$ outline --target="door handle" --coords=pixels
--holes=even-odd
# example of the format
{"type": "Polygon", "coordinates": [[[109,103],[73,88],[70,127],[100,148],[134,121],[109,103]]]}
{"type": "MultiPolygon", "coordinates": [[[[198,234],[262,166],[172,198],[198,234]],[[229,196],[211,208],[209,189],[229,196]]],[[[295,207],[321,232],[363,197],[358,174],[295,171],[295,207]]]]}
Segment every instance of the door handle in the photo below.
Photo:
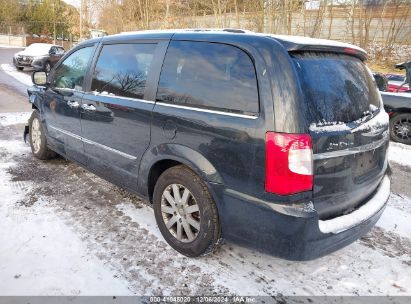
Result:
{"type": "Polygon", "coordinates": [[[71,108],[78,108],[80,106],[79,102],[75,101],[69,101],[71,100],[67,101],[67,105],[71,108]]]}
{"type": "Polygon", "coordinates": [[[94,105],[90,104],[91,105],[86,104],[82,104],[81,107],[83,110],[88,111],[96,111],[96,107],[94,105]]]}

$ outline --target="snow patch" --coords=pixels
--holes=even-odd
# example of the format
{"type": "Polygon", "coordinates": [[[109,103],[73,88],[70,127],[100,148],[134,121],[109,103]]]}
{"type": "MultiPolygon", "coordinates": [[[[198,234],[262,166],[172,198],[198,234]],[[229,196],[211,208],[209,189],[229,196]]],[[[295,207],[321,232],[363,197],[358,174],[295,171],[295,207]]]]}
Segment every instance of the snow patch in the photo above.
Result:
{"type": "Polygon", "coordinates": [[[387,113],[386,113],[384,109],[381,109],[377,115],[368,121],[356,128],[355,128],[351,131],[352,133],[360,131],[373,131],[382,128],[383,126],[387,126],[389,123],[389,117],[387,113]]]}
{"type": "Polygon", "coordinates": [[[0,207],[0,242],[2,246],[0,253],[0,258],[2,262],[0,266],[0,294],[4,296],[63,295],[124,295],[131,294],[128,288],[128,283],[116,277],[116,273],[110,269],[94,256],[90,255],[84,243],[51,209],[47,208],[47,201],[38,200],[34,205],[29,207],[19,206],[19,201],[23,200],[30,189],[30,185],[25,183],[25,188],[11,187],[13,183],[6,171],[7,167],[3,165],[0,171],[0,192],[2,196],[0,207]]]}
{"type": "Polygon", "coordinates": [[[410,237],[411,227],[411,213],[403,211],[399,208],[393,206],[399,205],[406,208],[411,208],[411,199],[407,197],[403,198],[395,194],[391,194],[391,195],[386,208],[383,213],[380,219],[376,225],[384,229],[395,233],[403,237],[408,238],[410,237]]]}
{"type": "Polygon", "coordinates": [[[129,216],[132,220],[140,225],[145,228],[158,238],[161,239],[163,238],[159,229],[156,223],[153,209],[147,206],[143,206],[137,209],[133,204],[129,203],[122,203],[115,206],[120,211],[121,211],[127,216],[129,216]]]}
{"type": "Polygon", "coordinates": [[[0,113],[0,126],[8,126],[18,124],[23,124],[27,123],[30,116],[32,112],[16,112],[14,113],[0,113]]]}
{"type": "Polygon", "coordinates": [[[337,132],[350,131],[351,129],[352,128],[345,123],[341,122],[329,122],[323,121],[316,123],[312,123],[309,128],[309,130],[316,133],[329,132],[337,132]]]}
{"type": "Polygon", "coordinates": [[[369,120],[370,116],[379,108],[374,105],[370,105],[369,110],[364,112],[361,118],[355,121],[347,123],[337,121],[329,122],[324,120],[316,123],[312,123],[309,127],[309,130],[316,133],[329,132],[338,132],[349,131],[352,133],[360,131],[372,131],[380,128],[385,125],[388,125],[389,121],[389,117],[387,113],[382,109],[375,116],[370,119],[369,120]],[[365,121],[367,122],[363,123],[365,121]]]}
{"type": "Polygon", "coordinates": [[[389,161],[392,161],[401,165],[407,166],[411,167],[411,146],[398,143],[394,142],[390,142],[390,144],[388,150],[388,157],[389,161]]]}
{"type": "Polygon", "coordinates": [[[21,155],[30,151],[29,144],[24,142],[23,140],[0,140],[0,151],[4,149],[9,153],[15,155],[21,155]]]}

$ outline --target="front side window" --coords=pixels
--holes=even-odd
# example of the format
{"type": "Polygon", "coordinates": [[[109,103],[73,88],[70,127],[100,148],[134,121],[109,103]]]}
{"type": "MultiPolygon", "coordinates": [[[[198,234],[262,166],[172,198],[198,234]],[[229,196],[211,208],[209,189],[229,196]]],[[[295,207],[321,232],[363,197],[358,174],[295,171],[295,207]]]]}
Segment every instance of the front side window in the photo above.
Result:
{"type": "Polygon", "coordinates": [[[87,67],[90,60],[92,56],[93,47],[85,47],[78,50],[73,53],[68,57],[59,65],[55,71],[53,84],[55,88],[62,88],[69,89],[82,90],[83,83],[85,75],[87,71],[87,67]]]}
{"type": "Polygon", "coordinates": [[[259,112],[256,72],[252,60],[243,50],[233,46],[216,43],[184,41],[172,41],[169,45],[161,74],[157,95],[157,101],[207,108],[220,109],[231,112],[250,113],[254,114],[259,112]]]}
{"type": "Polygon", "coordinates": [[[102,50],[98,59],[93,76],[91,90],[103,94],[113,95],[140,99],[144,99],[144,92],[146,85],[147,76],[149,72],[155,49],[157,44],[117,44],[113,45],[105,45],[102,50]]]}

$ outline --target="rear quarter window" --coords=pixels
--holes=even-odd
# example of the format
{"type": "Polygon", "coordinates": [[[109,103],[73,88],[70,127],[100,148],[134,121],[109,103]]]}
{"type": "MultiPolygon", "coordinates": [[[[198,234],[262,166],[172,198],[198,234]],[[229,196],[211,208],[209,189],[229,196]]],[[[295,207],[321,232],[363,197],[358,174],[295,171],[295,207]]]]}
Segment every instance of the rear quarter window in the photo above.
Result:
{"type": "Polygon", "coordinates": [[[347,55],[327,53],[317,53],[309,53],[293,54],[293,59],[301,84],[301,88],[304,98],[304,114],[308,123],[323,124],[332,124],[338,122],[352,122],[362,118],[380,106],[380,97],[376,83],[370,71],[361,60],[355,57],[347,55]]]}
{"type": "Polygon", "coordinates": [[[156,100],[170,103],[235,112],[255,114],[259,112],[257,81],[254,65],[250,57],[242,50],[233,46],[215,43],[184,41],[172,41],[168,48],[160,78],[156,100]]]}

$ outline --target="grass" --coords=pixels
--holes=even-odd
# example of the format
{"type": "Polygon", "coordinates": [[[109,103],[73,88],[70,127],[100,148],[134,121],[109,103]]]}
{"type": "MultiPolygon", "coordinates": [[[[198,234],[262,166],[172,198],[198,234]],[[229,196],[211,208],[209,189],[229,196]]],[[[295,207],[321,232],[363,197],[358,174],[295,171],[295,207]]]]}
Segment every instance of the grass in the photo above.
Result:
{"type": "Polygon", "coordinates": [[[403,75],[405,74],[404,70],[395,69],[394,64],[390,65],[386,64],[379,64],[371,62],[367,62],[367,66],[374,72],[377,72],[385,74],[389,73],[394,74],[398,74],[403,75]]]}

